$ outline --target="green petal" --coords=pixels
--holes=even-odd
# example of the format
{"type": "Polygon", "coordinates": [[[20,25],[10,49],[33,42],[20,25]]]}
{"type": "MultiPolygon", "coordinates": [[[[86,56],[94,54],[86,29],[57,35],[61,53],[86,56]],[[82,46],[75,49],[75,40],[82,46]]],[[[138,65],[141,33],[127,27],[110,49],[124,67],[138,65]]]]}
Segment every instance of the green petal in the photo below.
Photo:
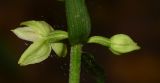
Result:
{"type": "Polygon", "coordinates": [[[30,27],[31,27],[36,30],[36,32],[40,33],[41,35],[46,36],[51,32],[53,31],[53,30],[52,26],[47,23],[44,21],[37,21],[31,20],[33,21],[26,21],[21,23],[20,25],[24,25],[30,27]]]}
{"type": "Polygon", "coordinates": [[[67,46],[63,43],[53,43],[51,44],[52,48],[58,57],[65,57],[67,54],[67,46]]]}
{"type": "Polygon", "coordinates": [[[52,43],[54,43],[58,41],[63,40],[67,38],[68,38],[68,33],[64,31],[58,30],[56,30],[54,31],[47,36],[48,41],[52,43]]]}
{"type": "Polygon", "coordinates": [[[43,40],[39,40],[41,41],[37,41],[30,45],[27,49],[22,55],[18,63],[19,64],[22,66],[27,66],[25,65],[33,64],[41,62],[49,57],[50,51],[51,53],[51,46],[50,45],[47,41],[43,40]]]}
{"type": "Polygon", "coordinates": [[[43,37],[32,28],[28,27],[20,27],[18,28],[17,28],[13,30],[11,30],[15,35],[21,39],[29,41],[34,41],[39,39],[43,37]]]}

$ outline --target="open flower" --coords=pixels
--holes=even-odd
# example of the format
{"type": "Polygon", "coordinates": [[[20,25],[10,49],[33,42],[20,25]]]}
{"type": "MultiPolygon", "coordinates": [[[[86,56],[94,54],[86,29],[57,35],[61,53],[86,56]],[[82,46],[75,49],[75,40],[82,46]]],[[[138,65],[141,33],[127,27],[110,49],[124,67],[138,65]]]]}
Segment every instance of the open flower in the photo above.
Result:
{"type": "Polygon", "coordinates": [[[49,24],[44,21],[25,21],[27,22],[23,22],[20,24],[24,27],[15,28],[17,29],[11,30],[14,34],[15,34],[21,39],[33,42],[24,52],[18,62],[21,66],[25,66],[26,65],[38,63],[48,58],[50,54],[52,48],[54,50],[57,55],[61,57],[62,56],[63,58],[66,54],[67,53],[66,50],[67,49],[64,43],[58,42],[59,41],[68,37],[67,33],[63,31],[57,31],[52,28],[49,24]],[[53,40],[55,41],[50,41],[53,40]]]}

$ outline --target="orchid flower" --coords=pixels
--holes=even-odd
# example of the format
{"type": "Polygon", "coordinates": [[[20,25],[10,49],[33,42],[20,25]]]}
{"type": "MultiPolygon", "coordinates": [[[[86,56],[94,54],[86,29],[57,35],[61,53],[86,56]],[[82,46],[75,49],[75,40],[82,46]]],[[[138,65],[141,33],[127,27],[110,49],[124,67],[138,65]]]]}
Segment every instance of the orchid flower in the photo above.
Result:
{"type": "Polygon", "coordinates": [[[18,62],[21,66],[30,65],[28,64],[33,64],[41,62],[49,57],[50,53],[51,53],[51,49],[53,49],[57,56],[64,57],[66,56],[67,52],[67,48],[65,44],[59,41],[65,39],[68,37],[68,36],[66,32],[65,31],[55,30],[53,29],[51,25],[50,25],[44,21],[25,21],[27,22],[23,22],[19,25],[22,25],[22,27],[19,27],[13,30],[11,30],[15,35],[21,39],[28,41],[34,42],[24,51],[24,52],[20,58],[18,62]]]}

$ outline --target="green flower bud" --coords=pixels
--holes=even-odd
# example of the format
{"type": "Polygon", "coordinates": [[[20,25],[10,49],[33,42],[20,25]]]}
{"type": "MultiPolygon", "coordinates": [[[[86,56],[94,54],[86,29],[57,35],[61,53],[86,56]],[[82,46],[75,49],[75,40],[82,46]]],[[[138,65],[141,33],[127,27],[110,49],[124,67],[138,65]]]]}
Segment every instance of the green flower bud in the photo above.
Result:
{"type": "Polygon", "coordinates": [[[140,48],[137,44],[137,43],[132,40],[128,35],[122,34],[118,34],[113,36],[110,38],[110,49],[114,54],[119,55],[123,53],[127,53],[132,51],[140,49],[140,48]]]}

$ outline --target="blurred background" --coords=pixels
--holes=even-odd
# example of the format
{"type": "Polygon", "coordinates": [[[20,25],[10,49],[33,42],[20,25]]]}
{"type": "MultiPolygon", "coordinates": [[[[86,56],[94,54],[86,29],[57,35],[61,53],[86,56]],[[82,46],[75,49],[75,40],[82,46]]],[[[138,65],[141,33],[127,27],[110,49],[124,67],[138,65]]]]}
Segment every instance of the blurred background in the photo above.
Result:
{"type": "MultiPolygon", "coordinates": [[[[94,44],[90,44],[84,47],[85,50],[91,52],[96,57],[96,62],[100,64],[102,68],[104,68],[106,76],[106,83],[160,83],[160,0],[86,0],[89,12],[91,16],[92,22],[92,31],[91,35],[100,35],[110,37],[115,34],[122,33],[130,35],[142,48],[141,50],[120,56],[116,56],[111,53],[107,48],[94,44]]],[[[23,52],[29,45],[30,43],[22,40],[16,37],[10,30],[15,28],[19,26],[20,22],[30,20],[45,20],[50,24],[57,29],[67,30],[66,25],[66,21],[64,3],[63,1],[53,0],[0,0],[0,83],[53,83],[68,83],[68,69],[69,57],[62,59],[55,57],[53,52],[49,58],[41,63],[24,67],[20,67],[17,63],[19,58],[23,52]]],[[[89,76],[81,75],[81,83],[95,83],[94,79],[89,76]]]]}

